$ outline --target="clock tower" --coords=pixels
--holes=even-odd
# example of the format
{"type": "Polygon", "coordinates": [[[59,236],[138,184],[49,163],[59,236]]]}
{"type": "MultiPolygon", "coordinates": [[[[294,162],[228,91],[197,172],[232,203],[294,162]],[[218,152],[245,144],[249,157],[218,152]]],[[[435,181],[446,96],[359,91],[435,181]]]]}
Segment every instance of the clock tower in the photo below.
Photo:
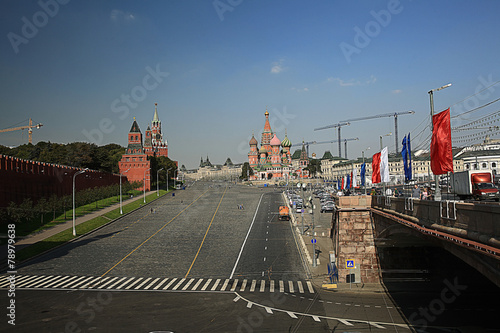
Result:
{"type": "Polygon", "coordinates": [[[153,119],[151,123],[151,128],[146,131],[146,140],[145,145],[146,153],[150,156],[163,156],[168,157],[168,144],[166,138],[164,141],[161,126],[161,121],[158,116],[157,107],[157,103],[155,103],[155,109],[153,119]]]}

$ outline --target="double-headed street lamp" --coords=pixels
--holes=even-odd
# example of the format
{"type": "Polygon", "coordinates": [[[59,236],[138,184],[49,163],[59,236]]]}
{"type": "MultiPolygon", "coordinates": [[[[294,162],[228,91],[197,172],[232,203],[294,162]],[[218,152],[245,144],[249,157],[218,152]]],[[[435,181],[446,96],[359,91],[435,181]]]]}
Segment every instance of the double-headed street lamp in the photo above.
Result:
{"type": "Polygon", "coordinates": [[[163,170],[165,168],[160,168],[162,169],[157,170],[157,179],[156,177],[157,183],[157,196],[159,196],[159,171],[163,170]]]}
{"type": "Polygon", "coordinates": [[[383,138],[385,136],[391,136],[392,134],[392,132],[389,133],[384,135],[380,135],[380,151],[382,151],[383,147],[382,137],[383,138]]]}
{"type": "MultiPolygon", "coordinates": [[[[120,171],[120,214],[123,214],[122,205],[122,174],[120,171]]],[[[129,167],[129,169],[123,172],[124,173],[128,172],[130,169],[129,167]]]]}
{"type": "Polygon", "coordinates": [[[87,167],[86,169],[76,172],[73,177],[73,222],[72,226],[73,236],[76,236],[75,216],[75,179],[77,175],[84,173],[88,170],[89,170],[87,167]]]}
{"type": "MultiPolygon", "coordinates": [[[[436,89],[433,89],[428,92],[430,97],[431,120],[431,133],[433,134],[434,127],[433,126],[434,107],[433,94],[434,91],[439,91],[446,88],[450,87],[452,84],[450,83],[436,89]]],[[[435,193],[434,200],[437,201],[441,201],[441,191],[439,181],[439,176],[434,175],[435,187],[436,188],[435,193]]]]}
{"type": "Polygon", "coordinates": [[[144,203],[146,203],[146,195],[145,197],[146,189],[146,181],[145,183],[146,177],[145,179],[146,175],[146,171],[148,171],[152,168],[147,168],[149,169],[144,170],[143,186],[144,194],[144,203]]]}

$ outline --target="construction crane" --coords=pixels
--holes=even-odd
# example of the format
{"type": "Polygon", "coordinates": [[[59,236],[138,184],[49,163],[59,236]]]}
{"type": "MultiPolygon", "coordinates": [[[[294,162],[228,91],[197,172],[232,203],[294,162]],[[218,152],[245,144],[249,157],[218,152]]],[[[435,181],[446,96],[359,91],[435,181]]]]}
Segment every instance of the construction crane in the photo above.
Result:
{"type": "Polygon", "coordinates": [[[340,159],[341,157],[341,127],[344,126],[350,125],[350,123],[348,122],[339,122],[339,123],[319,128],[314,129],[314,131],[327,129],[332,128],[337,128],[338,130],[338,151],[340,159]]]}
{"type": "MultiPolygon", "coordinates": [[[[323,141],[319,142],[315,141],[305,142],[298,144],[292,145],[292,147],[300,146],[305,145],[307,154],[309,157],[309,145],[321,144],[334,143],[339,141],[337,140],[331,140],[329,141],[323,141]]],[[[359,140],[359,138],[351,138],[347,139],[342,140],[345,144],[345,157],[347,160],[347,142],[350,141],[359,140]]]]}
{"type": "Polygon", "coordinates": [[[411,111],[407,111],[388,113],[371,116],[356,118],[342,121],[345,122],[349,122],[365,120],[387,117],[394,117],[395,123],[395,143],[396,153],[397,155],[399,151],[398,146],[399,142],[398,135],[398,124],[397,119],[399,115],[412,114],[416,113],[414,111],[410,110],[411,111]]]}
{"type": "Polygon", "coordinates": [[[44,125],[41,123],[38,124],[33,126],[32,120],[33,119],[29,118],[29,123],[27,126],[23,126],[11,128],[4,129],[0,130],[0,133],[5,132],[28,129],[28,134],[29,142],[31,145],[32,141],[32,129],[35,128],[36,128],[38,129],[44,125]]]}

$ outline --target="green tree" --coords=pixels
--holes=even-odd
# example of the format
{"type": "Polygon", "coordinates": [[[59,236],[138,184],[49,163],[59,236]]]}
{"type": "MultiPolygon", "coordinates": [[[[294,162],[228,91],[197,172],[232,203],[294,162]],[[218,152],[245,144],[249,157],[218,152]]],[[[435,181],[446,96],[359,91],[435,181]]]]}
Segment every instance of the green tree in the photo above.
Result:
{"type": "Polygon", "coordinates": [[[242,167],[242,173],[240,177],[240,179],[247,179],[249,175],[250,176],[254,175],[254,172],[252,168],[250,167],[249,162],[245,162],[242,167]]]}

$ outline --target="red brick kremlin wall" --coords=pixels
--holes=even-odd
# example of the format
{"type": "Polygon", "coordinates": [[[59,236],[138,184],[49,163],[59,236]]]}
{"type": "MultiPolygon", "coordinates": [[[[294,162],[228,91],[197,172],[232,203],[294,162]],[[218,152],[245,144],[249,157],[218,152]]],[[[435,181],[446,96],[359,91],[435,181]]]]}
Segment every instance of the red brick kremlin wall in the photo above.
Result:
{"type": "MultiPolygon", "coordinates": [[[[32,202],[36,202],[43,197],[48,198],[54,194],[58,196],[71,195],[73,186],[73,174],[83,169],[73,167],[28,160],[21,159],[14,157],[4,155],[0,155],[0,208],[5,207],[12,201],[16,203],[20,203],[26,198],[31,198],[32,202]]],[[[94,170],[87,170],[86,172],[77,176],[75,183],[77,192],[84,189],[111,185],[119,183],[119,175],[102,172],[94,170]]],[[[122,178],[122,183],[128,180],[125,174],[122,178]]]]}

